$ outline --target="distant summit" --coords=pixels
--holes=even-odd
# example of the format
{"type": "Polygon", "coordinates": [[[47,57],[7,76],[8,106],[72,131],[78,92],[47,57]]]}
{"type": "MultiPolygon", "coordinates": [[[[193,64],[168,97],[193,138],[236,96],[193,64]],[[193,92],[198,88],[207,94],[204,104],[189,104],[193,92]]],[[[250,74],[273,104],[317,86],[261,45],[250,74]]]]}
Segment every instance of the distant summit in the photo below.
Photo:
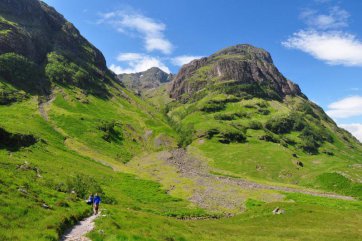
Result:
{"type": "Polygon", "coordinates": [[[118,79],[128,88],[135,91],[138,94],[143,91],[159,87],[163,84],[170,82],[173,78],[174,76],[173,74],[169,74],[160,69],[156,67],[153,67],[145,71],[137,73],[126,74],[122,74],[118,75],[118,79]]]}
{"type": "Polygon", "coordinates": [[[204,94],[209,91],[216,91],[228,94],[232,94],[241,96],[250,95],[254,97],[260,97],[272,99],[282,99],[287,95],[295,95],[304,96],[301,91],[298,85],[287,79],[282,75],[274,65],[270,54],[266,51],[260,48],[245,44],[238,45],[223,49],[216,53],[208,57],[192,61],[191,63],[184,65],[175,77],[170,90],[170,97],[177,99],[188,99],[193,97],[197,92],[201,97],[203,91],[204,94]]]}

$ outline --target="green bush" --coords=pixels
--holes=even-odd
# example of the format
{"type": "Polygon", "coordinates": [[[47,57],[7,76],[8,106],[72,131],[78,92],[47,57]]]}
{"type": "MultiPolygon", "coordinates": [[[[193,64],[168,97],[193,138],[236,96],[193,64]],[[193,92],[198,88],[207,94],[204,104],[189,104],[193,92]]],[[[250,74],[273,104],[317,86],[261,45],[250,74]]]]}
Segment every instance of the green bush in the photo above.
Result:
{"type": "Polygon", "coordinates": [[[21,101],[26,99],[29,98],[29,95],[22,91],[14,90],[7,88],[4,86],[5,87],[0,87],[0,105],[7,105],[12,103],[15,102],[21,101]]]}
{"type": "Polygon", "coordinates": [[[242,143],[246,142],[247,139],[245,133],[246,130],[240,127],[236,127],[226,126],[225,128],[220,130],[220,129],[213,128],[207,131],[206,133],[206,137],[207,139],[211,139],[215,136],[219,142],[224,144],[228,144],[233,142],[238,143],[242,143]]]}
{"type": "Polygon", "coordinates": [[[304,103],[300,103],[297,107],[297,110],[304,113],[304,114],[308,114],[312,116],[317,119],[321,119],[320,118],[314,111],[310,104],[306,102],[302,102],[304,103]]]}
{"type": "Polygon", "coordinates": [[[318,154],[318,149],[320,146],[320,144],[314,139],[310,136],[306,136],[301,139],[301,143],[299,143],[298,147],[302,149],[304,151],[310,154],[318,154]]]}
{"type": "Polygon", "coordinates": [[[299,146],[305,151],[311,154],[317,154],[318,152],[318,148],[326,141],[327,141],[331,143],[333,142],[333,137],[323,128],[317,128],[309,126],[306,126],[302,131],[300,135],[299,136],[302,141],[300,145],[299,146]]]}
{"type": "Polygon", "coordinates": [[[201,111],[208,112],[217,112],[225,109],[226,108],[226,104],[229,103],[239,102],[241,100],[238,97],[231,95],[228,96],[223,98],[217,98],[207,101],[205,105],[201,108],[201,111]]]}
{"type": "Polygon", "coordinates": [[[263,127],[262,123],[261,123],[257,121],[253,120],[254,121],[250,121],[248,124],[248,128],[255,130],[259,130],[264,128],[263,127]]]}
{"type": "Polygon", "coordinates": [[[228,144],[234,142],[238,143],[242,143],[246,142],[246,138],[247,139],[245,135],[242,131],[238,130],[230,130],[226,131],[227,130],[223,131],[220,134],[219,142],[226,144],[228,144]]]}
{"type": "Polygon", "coordinates": [[[76,196],[83,199],[87,198],[90,194],[91,193],[97,193],[101,195],[105,195],[101,187],[94,178],[84,175],[78,174],[74,177],[68,178],[65,185],[66,185],[67,192],[71,193],[75,191],[76,196]]]}
{"type": "Polygon", "coordinates": [[[0,77],[6,81],[14,85],[15,87],[20,88],[28,92],[33,93],[37,92],[41,87],[38,85],[41,83],[42,75],[38,65],[21,55],[14,53],[6,53],[1,55],[0,56],[0,77]]]}
{"type": "Polygon", "coordinates": [[[270,114],[270,110],[262,108],[260,108],[259,110],[258,108],[258,113],[264,115],[269,115],[270,114]]]}
{"type": "Polygon", "coordinates": [[[45,68],[45,76],[49,81],[63,85],[75,86],[80,88],[92,94],[103,98],[107,98],[109,94],[104,84],[107,79],[96,67],[83,62],[73,62],[64,56],[54,52],[52,52],[47,55],[47,62],[45,68]]]}
{"type": "Polygon", "coordinates": [[[212,101],[208,101],[201,109],[201,111],[208,112],[208,113],[213,112],[217,112],[225,109],[226,105],[226,103],[222,102],[212,101]]]}
{"type": "Polygon", "coordinates": [[[194,126],[191,124],[190,124],[186,126],[182,126],[178,125],[176,128],[176,130],[178,134],[178,146],[182,148],[186,148],[189,144],[191,144],[193,140],[194,130],[194,126]]]}
{"type": "Polygon", "coordinates": [[[282,116],[280,117],[275,117],[268,120],[265,125],[265,128],[273,132],[273,133],[280,134],[290,133],[293,129],[294,124],[294,120],[288,116],[282,116]]]}
{"type": "Polygon", "coordinates": [[[104,132],[102,138],[108,142],[112,142],[121,143],[123,140],[122,126],[120,123],[113,121],[101,121],[101,124],[97,128],[103,132],[104,132]]]}
{"type": "Polygon", "coordinates": [[[235,112],[231,113],[219,113],[213,116],[217,120],[234,120],[242,118],[249,118],[249,117],[248,113],[244,112],[235,112]]]}
{"type": "Polygon", "coordinates": [[[261,140],[274,143],[280,143],[280,138],[276,135],[271,132],[267,131],[265,131],[267,132],[263,135],[259,137],[259,140],[261,140]]]}

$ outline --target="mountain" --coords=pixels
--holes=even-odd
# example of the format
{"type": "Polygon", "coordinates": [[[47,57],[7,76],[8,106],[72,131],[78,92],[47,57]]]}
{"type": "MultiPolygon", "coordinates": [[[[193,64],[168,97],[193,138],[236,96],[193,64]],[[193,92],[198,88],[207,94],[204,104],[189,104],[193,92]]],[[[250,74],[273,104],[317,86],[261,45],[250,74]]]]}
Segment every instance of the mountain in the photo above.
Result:
{"type": "MultiPolygon", "coordinates": [[[[126,88],[107,67],[102,53],[84,38],[77,29],[52,7],[39,0],[0,0],[0,198],[0,240],[60,240],[65,230],[91,214],[91,208],[84,201],[92,192],[101,194],[101,215],[97,217],[94,228],[86,236],[92,240],[262,240],[360,240],[362,203],[361,198],[361,144],[347,132],[338,128],[319,106],[308,100],[298,87],[280,74],[266,51],[247,45],[240,45],[225,49],[209,57],[186,64],[171,82],[163,83],[170,77],[156,69],[147,70],[147,85],[141,85],[141,96],[135,95],[133,88],[126,88]]],[[[141,82],[145,79],[139,75],[135,80],[141,82]]]]}
{"type": "Polygon", "coordinates": [[[212,166],[225,175],[242,176],[270,181],[322,188],[321,179],[333,183],[333,179],[337,177],[343,179],[347,177],[359,184],[359,170],[355,168],[360,162],[362,147],[361,143],[348,132],[338,127],[332,119],[316,104],[308,100],[297,85],[283,76],[274,65],[270,54],[264,50],[250,45],[241,44],[224,49],[208,57],[193,61],[183,66],[172,82],[169,92],[170,96],[175,99],[167,104],[165,110],[170,121],[181,137],[181,145],[193,148],[195,152],[211,160],[212,166]]]}
{"type": "Polygon", "coordinates": [[[170,92],[171,97],[178,99],[186,99],[203,89],[204,90],[219,88],[220,91],[227,93],[235,92],[239,95],[246,94],[257,95],[264,98],[282,99],[287,95],[297,95],[302,96],[299,86],[288,80],[282,75],[274,65],[271,57],[269,53],[262,49],[254,47],[250,45],[242,44],[224,49],[206,58],[195,60],[190,63],[183,66],[180,71],[175,77],[170,92]]]}
{"type": "MultiPolygon", "coordinates": [[[[1,75],[6,81],[19,89],[31,94],[44,95],[50,95],[51,84],[57,84],[78,87],[86,93],[91,93],[106,98],[110,96],[106,85],[111,85],[115,83],[110,80],[114,79],[114,74],[107,68],[104,57],[101,52],[97,49],[83,37],[82,37],[77,29],[62,16],[44,2],[20,0],[18,1],[0,1],[1,14],[0,25],[1,32],[0,39],[0,53],[2,56],[0,60],[1,70],[1,75]]],[[[4,89],[5,97],[0,101],[4,103],[12,101],[14,94],[12,90],[4,89]]]]}
{"type": "Polygon", "coordinates": [[[142,72],[127,74],[120,74],[118,75],[118,79],[128,88],[135,91],[136,93],[140,94],[144,91],[151,89],[156,88],[166,83],[169,83],[173,78],[173,74],[169,74],[156,67],[152,67],[152,68],[142,72]]]}

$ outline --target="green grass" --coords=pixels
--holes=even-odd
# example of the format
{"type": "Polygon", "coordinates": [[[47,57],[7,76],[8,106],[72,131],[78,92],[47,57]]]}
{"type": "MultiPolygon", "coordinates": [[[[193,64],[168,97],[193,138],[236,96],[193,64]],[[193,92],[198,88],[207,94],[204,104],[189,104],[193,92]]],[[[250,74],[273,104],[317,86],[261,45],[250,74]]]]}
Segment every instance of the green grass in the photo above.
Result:
{"type": "Polygon", "coordinates": [[[198,101],[171,108],[168,114],[178,125],[188,126],[192,125],[194,129],[193,142],[192,146],[200,150],[202,154],[207,157],[214,168],[224,171],[228,171],[230,175],[234,175],[252,179],[303,185],[309,187],[315,187],[359,197],[358,190],[358,182],[362,173],[360,168],[354,168],[362,163],[360,157],[362,150],[361,145],[351,139],[349,135],[338,129],[321,110],[299,97],[288,97],[284,102],[268,101],[257,98],[230,102],[225,100],[231,97],[223,94],[209,93],[209,95],[198,101]],[[352,184],[351,191],[345,192],[340,189],[336,190],[318,185],[317,177],[327,172],[342,172],[352,184]],[[218,135],[209,136],[210,131],[224,132],[229,129],[237,130],[246,135],[246,143],[221,144],[218,135]],[[222,103],[222,108],[214,108],[204,112],[202,108],[210,103],[222,103]],[[296,165],[297,161],[303,162],[303,167],[296,165]],[[272,136],[271,141],[263,136],[272,136]],[[283,123],[284,119],[288,123],[283,123]],[[306,143],[307,139],[311,143],[306,143]]]}
{"type": "Polygon", "coordinates": [[[144,216],[141,214],[140,218],[133,218],[137,215],[135,211],[127,209],[119,210],[107,210],[106,216],[97,221],[97,228],[89,236],[94,240],[211,240],[259,240],[257,241],[266,240],[311,240],[358,240],[362,238],[359,226],[362,220],[360,203],[355,205],[345,201],[339,201],[321,198],[313,202],[314,198],[309,198],[302,195],[291,196],[294,202],[284,203],[274,203],[266,204],[256,201],[249,200],[249,210],[243,214],[230,218],[203,220],[179,220],[155,215],[149,216],[144,216]],[[273,215],[272,210],[277,206],[285,210],[285,213],[281,215],[273,215]]]}
{"type": "MultiPolygon", "coordinates": [[[[360,187],[362,147],[349,134],[337,128],[321,109],[300,97],[287,97],[282,103],[272,90],[257,84],[236,85],[234,80],[219,81],[220,77],[210,77],[214,62],[199,69],[187,81],[188,87],[198,91],[184,98],[187,103],[182,104],[169,98],[166,85],[146,93],[140,98],[118,84],[106,67],[101,54],[90,44],[82,39],[69,23],[60,31],[50,31],[38,21],[25,25],[11,22],[0,16],[0,25],[8,26],[0,34],[6,37],[11,29],[19,28],[23,37],[33,36],[32,43],[39,45],[49,38],[53,40],[39,54],[47,57],[43,64],[13,52],[0,55],[0,129],[9,137],[34,136],[37,141],[17,150],[0,144],[0,240],[58,240],[65,229],[92,212],[83,199],[91,192],[98,192],[102,194],[101,215],[96,221],[96,227],[88,236],[94,240],[162,240],[166,241],[217,240],[234,241],[313,240],[361,240],[362,212],[361,200],[347,201],[280,192],[275,190],[243,189],[210,179],[189,178],[158,155],[181,146],[190,150],[211,166],[211,174],[229,177],[238,177],[283,185],[294,184],[360,197],[360,187]],[[295,119],[291,120],[288,129],[280,131],[284,124],[280,119],[268,128],[271,118],[289,115],[293,112],[298,112],[309,129],[303,132],[294,126],[295,119]],[[205,198],[209,203],[204,210],[191,201],[196,191],[214,194],[205,198]],[[308,138],[318,143],[318,149],[313,156],[302,148],[302,140],[308,138]],[[213,201],[217,193],[220,199],[236,205],[231,207],[215,206],[213,201]],[[272,211],[276,206],[285,210],[284,215],[273,215],[272,211]],[[275,137],[274,142],[261,140],[263,135],[275,137]],[[70,48],[62,43],[63,38],[75,43],[70,48]],[[43,95],[52,92],[47,103],[43,95]],[[238,214],[226,219],[225,213],[238,214]],[[303,167],[296,165],[296,161],[303,162],[303,167]],[[55,50],[49,54],[45,49],[55,50]],[[264,100],[255,96],[269,98],[264,100]]],[[[239,56],[225,55],[214,58],[242,60],[239,56]]]]}

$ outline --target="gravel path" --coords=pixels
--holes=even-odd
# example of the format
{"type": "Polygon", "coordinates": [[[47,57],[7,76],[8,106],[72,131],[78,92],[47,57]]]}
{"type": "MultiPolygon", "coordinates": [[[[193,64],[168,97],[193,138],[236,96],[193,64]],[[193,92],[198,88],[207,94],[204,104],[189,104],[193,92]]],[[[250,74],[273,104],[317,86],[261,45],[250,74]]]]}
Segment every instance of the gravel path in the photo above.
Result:
{"type": "Polygon", "coordinates": [[[61,239],[61,241],[91,241],[89,238],[85,237],[86,234],[94,229],[94,221],[100,214],[100,213],[97,215],[93,215],[81,221],[66,232],[61,239]]]}

